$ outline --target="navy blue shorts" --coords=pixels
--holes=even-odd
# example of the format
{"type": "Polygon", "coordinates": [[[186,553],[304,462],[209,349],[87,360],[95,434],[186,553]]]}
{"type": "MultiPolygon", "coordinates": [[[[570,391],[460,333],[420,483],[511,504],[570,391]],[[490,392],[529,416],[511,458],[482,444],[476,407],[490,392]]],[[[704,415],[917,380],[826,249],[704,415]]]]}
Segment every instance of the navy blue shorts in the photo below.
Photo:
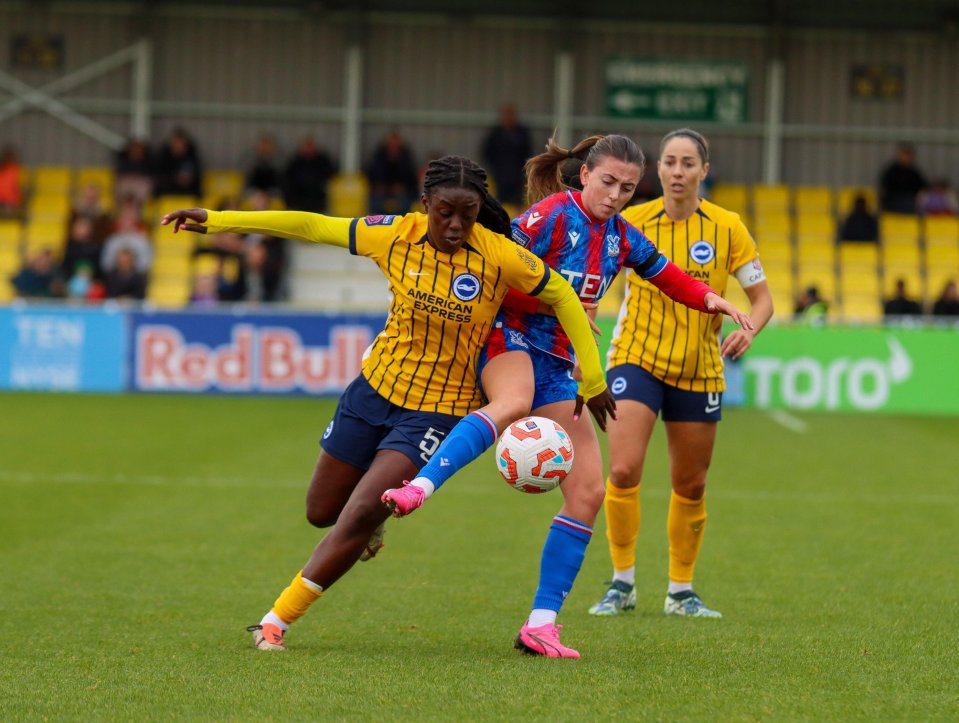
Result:
{"type": "Polygon", "coordinates": [[[616,400],[628,400],[637,401],[647,406],[657,414],[661,413],[663,421],[691,422],[719,422],[721,417],[722,392],[701,392],[681,390],[665,383],[640,366],[632,364],[624,364],[610,368],[607,372],[607,382],[611,392],[616,400]]]}
{"type": "Polygon", "coordinates": [[[333,419],[325,431],[320,444],[326,452],[340,460],[363,469],[369,469],[378,450],[396,450],[406,455],[419,469],[426,463],[461,417],[454,415],[405,409],[390,402],[377,393],[361,373],[348,387],[340,399],[333,419]]]}
{"type": "Polygon", "coordinates": [[[521,332],[505,327],[501,323],[497,323],[492,330],[482,351],[478,363],[478,375],[483,369],[490,359],[509,351],[523,351],[530,357],[533,367],[535,383],[535,390],[531,410],[553,402],[574,400],[578,393],[579,385],[572,377],[573,365],[569,361],[543,351],[531,344],[521,332]]]}

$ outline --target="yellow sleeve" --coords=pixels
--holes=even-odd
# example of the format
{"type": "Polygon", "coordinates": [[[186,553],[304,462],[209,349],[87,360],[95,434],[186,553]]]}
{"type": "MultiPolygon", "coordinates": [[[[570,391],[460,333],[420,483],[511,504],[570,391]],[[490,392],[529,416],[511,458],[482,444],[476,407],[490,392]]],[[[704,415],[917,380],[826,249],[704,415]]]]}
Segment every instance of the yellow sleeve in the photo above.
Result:
{"type": "Polygon", "coordinates": [[[546,285],[538,295],[539,299],[552,307],[559,321],[573,346],[583,377],[579,385],[579,391],[584,400],[588,400],[603,392],[607,387],[597,344],[594,338],[586,313],[578,296],[565,279],[559,273],[550,273],[546,285]]]}
{"type": "Polygon", "coordinates": [[[731,238],[730,263],[730,271],[734,272],[745,264],[754,260],[758,255],[757,247],[755,242],[746,228],[742,221],[738,219],[733,227],[731,238]]]}
{"type": "Polygon", "coordinates": [[[208,217],[205,225],[209,232],[259,233],[304,241],[328,244],[350,248],[351,231],[355,226],[356,219],[332,217],[314,213],[297,211],[213,211],[207,210],[208,217]]]}

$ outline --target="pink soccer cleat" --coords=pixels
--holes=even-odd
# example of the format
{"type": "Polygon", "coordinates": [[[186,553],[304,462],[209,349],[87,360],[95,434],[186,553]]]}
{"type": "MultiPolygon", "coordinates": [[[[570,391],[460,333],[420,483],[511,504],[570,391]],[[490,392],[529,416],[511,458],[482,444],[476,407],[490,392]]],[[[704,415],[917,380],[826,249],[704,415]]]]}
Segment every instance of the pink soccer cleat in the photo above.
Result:
{"type": "Polygon", "coordinates": [[[409,481],[404,480],[403,487],[390,489],[382,494],[381,500],[390,510],[394,517],[404,517],[423,505],[426,496],[425,491],[419,487],[411,485],[409,481]]]}
{"type": "Polygon", "coordinates": [[[573,649],[562,645],[558,637],[562,626],[547,624],[534,628],[529,627],[528,619],[521,629],[514,642],[514,648],[526,654],[543,656],[551,658],[561,658],[580,659],[580,653],[573,649]]]}

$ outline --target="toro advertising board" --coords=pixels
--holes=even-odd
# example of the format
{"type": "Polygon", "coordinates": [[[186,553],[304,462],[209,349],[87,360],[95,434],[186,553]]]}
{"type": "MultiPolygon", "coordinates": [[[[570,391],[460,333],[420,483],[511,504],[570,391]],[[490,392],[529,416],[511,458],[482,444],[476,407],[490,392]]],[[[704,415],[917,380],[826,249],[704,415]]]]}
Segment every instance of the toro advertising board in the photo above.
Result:
{"type": "Polygon", "coordinates": [[[360,371],[363,355],[375,336],[382,330],[385,315],[342,315],[208,312],[204,313],[132,313],[129,367],[131,389],[138,391],[249,394],[339,394],[360,371]]]}

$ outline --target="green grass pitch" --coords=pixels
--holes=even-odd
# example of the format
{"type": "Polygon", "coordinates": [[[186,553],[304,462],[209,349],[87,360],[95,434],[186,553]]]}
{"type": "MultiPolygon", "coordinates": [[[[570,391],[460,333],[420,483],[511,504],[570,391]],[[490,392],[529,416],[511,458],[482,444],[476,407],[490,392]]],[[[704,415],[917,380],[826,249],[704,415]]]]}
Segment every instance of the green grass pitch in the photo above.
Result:
{"type": "Polygon", "coordinates": [[[560,496],[520,496],[499,480],[489,456],[473,464],[411,518],[388,522],[387,547],[377,559],[357,566],[290,631],[288,655],[254,651],[243,627],[257,621],[322,536],[303,519],[304,490],[334,401],[305,399],[1,394],[0,399],[0,606],[4,629],[0,649],[0,719],[435,720],[959,720],[956,655],[959,650],[959,542],[959,419],[797,414],[804,431],[786,428],[761,411],[727,410],[708,485],[709,525],[697,572],[697,590],[726,616],[722,621],[667,619],[661,613],[666,581],[665,514],[668,492],[663,432],[656,431],[643,489],[643,530],[638,547],[638,609],[616,619],[595,619],[585,614],[610,574],[601,518],[581,575],[561,614],[565,641],[583,652],[580,662],[521,657],[511,641],[529,609],[543,537],[560,496]]]}

